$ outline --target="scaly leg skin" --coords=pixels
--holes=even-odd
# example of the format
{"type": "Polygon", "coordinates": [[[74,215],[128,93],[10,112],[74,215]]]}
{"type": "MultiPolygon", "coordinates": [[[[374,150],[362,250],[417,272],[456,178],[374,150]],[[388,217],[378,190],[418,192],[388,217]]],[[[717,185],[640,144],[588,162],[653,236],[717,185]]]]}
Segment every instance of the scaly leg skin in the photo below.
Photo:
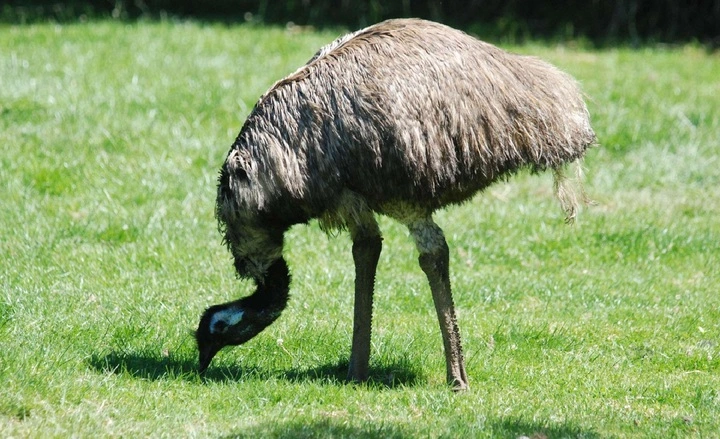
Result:
{"type": "Polygon", "coordinates": [[[369,374],[369,362],[371,343],[371,334],[373,299],[375,277],[377,265],[382,247],[382,240],[377,223],[369,212],[369,219],[366,218],[365,224],[351,228],[351,232],[353,236],[353,245],[352,252],[356,270],[355,285],[354,320],[352,346],[347,380],[359,382],[368,380],[369,374]]]}
{"type": "Polygon", "coordinates": [[[430,285],[443,339],[447,371],[447,381],[455,391],[465,390],[469,388],[465,369],[459,330],[452,297],[449,276],[449,250],[442,231],[429,217],[422,220],[411,222],[408,226],[420,253],[419,264],[426,275],[430,285]]]}

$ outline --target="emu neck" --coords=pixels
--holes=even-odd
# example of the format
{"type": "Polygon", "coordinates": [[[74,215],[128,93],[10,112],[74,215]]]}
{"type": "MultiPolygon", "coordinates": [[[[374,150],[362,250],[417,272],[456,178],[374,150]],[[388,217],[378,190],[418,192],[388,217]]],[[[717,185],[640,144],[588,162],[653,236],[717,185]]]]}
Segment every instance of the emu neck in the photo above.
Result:
{"type": "Polygon", "coordinates": [[[281,313],[287,305],[289,297],[289,287],[291,279],[288,267],[285,260],[281,257],[270,265],[264,277],[260,279],[256,279],[257,288],[254,294],[240,300],[240,305],[242,309],[251,310],[257,313],[258,318],[262,320],[267,320],[266,325],[272,323],[281,313]]]}

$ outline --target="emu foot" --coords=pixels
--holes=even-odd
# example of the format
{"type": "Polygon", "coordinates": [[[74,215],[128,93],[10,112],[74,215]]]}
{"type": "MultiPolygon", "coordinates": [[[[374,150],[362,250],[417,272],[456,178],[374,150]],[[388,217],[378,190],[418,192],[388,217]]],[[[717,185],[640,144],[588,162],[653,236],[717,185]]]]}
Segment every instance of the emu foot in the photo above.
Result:
{"type": "Polygon", "coordinates": [[[454,392],[469,390],[468,378],[465,369],[464,360],[461,352],[457,352],[453,355],[451,354],[448,359],[447,370],[447,381],[454,392]]]}
{"type": "Polygon", "coordinates": [[[452,379],[448,381],[448,382],[451,387],[453,392],[460,392],[469,390],[469,386],[467,380],[453,379],[452,379]]]}

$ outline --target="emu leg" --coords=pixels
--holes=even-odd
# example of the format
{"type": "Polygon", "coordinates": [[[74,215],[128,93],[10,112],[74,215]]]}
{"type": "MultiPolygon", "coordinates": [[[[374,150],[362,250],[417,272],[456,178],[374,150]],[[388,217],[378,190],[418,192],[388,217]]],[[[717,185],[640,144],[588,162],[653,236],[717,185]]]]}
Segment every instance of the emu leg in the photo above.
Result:
{"type": "Polygon", "coordinates": [[[368,379],[369,373],[369,362],[371,343],[371,333],[373,298],[376,269],[382,247],[382,239],[377,224],[373,218],[371,227],[353,231],[353,245],[352,252],[356,271],[355,286],[354,321],[352,345],[348,377],[348,381],[364,381],[368,379]]]}
{"type": "Polygon", "coordinates": [[[455,391],[468,389],[468,380],[466,375],[460,335],[452,297],[449,276],[449,250],[442,231],[430,218],[408,225],[420,253],[419,264],[427,276],[432,293],[434,303],[438,317],[443,340],[446,360],[447,380],[455,391]]]}

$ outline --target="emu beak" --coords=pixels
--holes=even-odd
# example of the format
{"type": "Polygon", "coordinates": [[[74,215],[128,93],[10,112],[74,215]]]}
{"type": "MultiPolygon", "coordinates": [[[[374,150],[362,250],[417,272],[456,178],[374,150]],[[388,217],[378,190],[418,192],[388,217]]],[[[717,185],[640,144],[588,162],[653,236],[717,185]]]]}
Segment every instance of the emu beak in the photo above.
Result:
{"type": "Polygon", "coordinates": [[[212,360],[217,353],[221,349],[212,345],[208,345],[200,349],[199,356],[199,364],[198,373],[203,374],[209,366],[212,360]]]}

